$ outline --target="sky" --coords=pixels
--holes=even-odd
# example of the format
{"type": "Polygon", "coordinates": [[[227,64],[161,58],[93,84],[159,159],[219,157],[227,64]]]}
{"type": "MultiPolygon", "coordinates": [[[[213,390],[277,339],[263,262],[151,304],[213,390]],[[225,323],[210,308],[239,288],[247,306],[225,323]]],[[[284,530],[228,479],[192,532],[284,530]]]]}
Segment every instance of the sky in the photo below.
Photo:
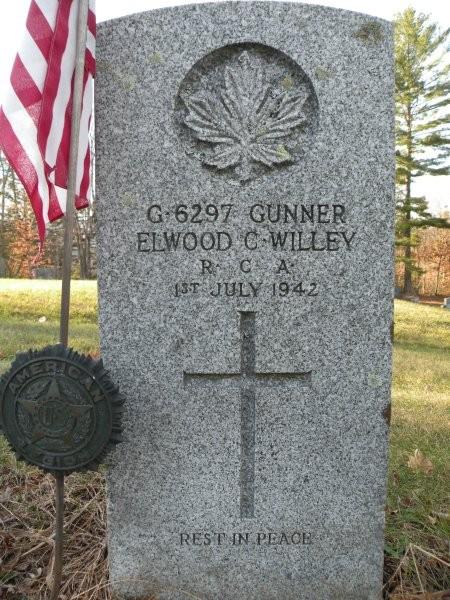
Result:
{"type": "MultiPolygon", "coordinates": [[[[410,6],[419,11],[430,15],[431,19],[443,28],[450,28],[450,2],[443,0],[325,0],[311,2],[304,0],[304,4],[318,4],[360,12],[390,20],[399,12],[410,6]]],[[[7,84],[13,60],[20,41],[21,32],[24,27],[27,12],[30,4],[30,0],[4,0],[0,4],[0,102],[7,84]]],[[[97,0],[97,19],[101,21],[151,9],[186,4],[186,0],[97,0]]],[[[421,177],[415,185],[413,193],[418,196],[425,195],[433,213],[438,214],[445,210],[450,211],[450,177],[421,177]]]]}

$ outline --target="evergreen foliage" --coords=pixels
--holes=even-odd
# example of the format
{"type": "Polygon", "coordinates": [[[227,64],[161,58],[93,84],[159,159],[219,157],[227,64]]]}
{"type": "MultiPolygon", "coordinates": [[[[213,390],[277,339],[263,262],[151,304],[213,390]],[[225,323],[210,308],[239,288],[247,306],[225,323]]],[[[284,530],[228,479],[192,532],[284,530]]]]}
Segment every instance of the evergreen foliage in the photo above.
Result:
{"type": "Polygon", "coordinates": [[[420,270],[413,258],[412,249],[417,244],[416,229],[426,227],[450,227],[448,220],[431,216],[425,197],[413,197],[412,186],[416,178],[425,175],[450,175],[450,58],[448,43],[450,30],[439,31],[437,24],[430,22],[427,15],[419,14],[412,7],[397,16],[395,22],[395,74],[396,96],[396,145],[397,167],[396,175],[397,191],[396,208],[397,212],[396,231],[396,244],[403,249],[400,259],[404,264],[404,293],[413,294],[412,274],[420,270]]]}

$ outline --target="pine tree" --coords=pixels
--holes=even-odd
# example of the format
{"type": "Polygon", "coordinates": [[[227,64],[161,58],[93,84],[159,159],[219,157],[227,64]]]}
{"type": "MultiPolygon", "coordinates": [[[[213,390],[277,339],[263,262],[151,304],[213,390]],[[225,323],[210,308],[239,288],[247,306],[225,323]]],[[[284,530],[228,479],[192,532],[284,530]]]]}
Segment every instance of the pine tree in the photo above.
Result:
{"type": "Polygon", "coordinates": [[[430,214],[426,199],[413,196],[412,189],[415,178],[425,175],[450,175],[450,79],[450,57],[446,45],[450,30],[440,31],[435,23],[431,23],[427,15],[419,14],[412,8],[408,8],[397,16],[395,22],[395,60],[396,114],[397,196],[396,245],[404,250],[400,259],[404,264],[404,278],[403,293],[413,294],[412,275],[420,270],[415,263],[412,250],[417,243],[415,229],[431,226],[438,227],[449,227],[447,219],[435,218],[430,214]]]}

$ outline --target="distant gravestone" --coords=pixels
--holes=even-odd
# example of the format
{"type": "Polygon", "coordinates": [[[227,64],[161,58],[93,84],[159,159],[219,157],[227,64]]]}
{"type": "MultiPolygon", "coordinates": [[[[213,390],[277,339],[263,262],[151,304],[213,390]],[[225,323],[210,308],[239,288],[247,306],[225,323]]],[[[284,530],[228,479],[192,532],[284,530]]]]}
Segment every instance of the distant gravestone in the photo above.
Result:
{"type": "Polygon", "coordinates": [[[443,299],[442,309],[443,308],[450,309],[450,297],[447,297],[443,299]]]}
{"type": "Polygon", "coordinates": [[[57,279],[59,275],[59,270],[57,267],[53,267],[49,266],[51,267],[37,267],[34,272],[35,272],[35,277],[38,279],[57,279]]]}
{"type": "Polygon", "coordinates": [[[113,590],[130,598],[153,594],[157,599],[248,600],[373,600],[381,598],[387,442],[390,398],[393,255],[394,174],[392,29],[389,23],[359,14],[310,5],[258,2],[237,2],[187,6],[153,11],[99,24],[96,95],[97,199],[101,343],[103,361],[127,397],[126,441],[114,456],[109,477],[109,559],[113,590]]]}
{"type": "Polygon", "coordinates": [[[5,278],[7,275],[7,265],[6,260],[2,257],[0,257],[0,278],[5,278]]]}

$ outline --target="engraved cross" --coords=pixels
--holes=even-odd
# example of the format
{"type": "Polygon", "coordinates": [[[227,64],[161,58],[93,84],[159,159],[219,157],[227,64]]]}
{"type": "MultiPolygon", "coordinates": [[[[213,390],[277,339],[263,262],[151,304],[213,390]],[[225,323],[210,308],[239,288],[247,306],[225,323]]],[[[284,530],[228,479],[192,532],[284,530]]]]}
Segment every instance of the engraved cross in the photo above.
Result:
{"type": "Polygon", "coordinates": [[[293,381],[304,387],[311,387],[311,371],[305,372],[256,372],[255,367],[256,358],[255,335],[255,312],[240,312],[240,373],[196,373],[184,372],[184,386],[198,385],[204,387],[209,384],[219,384],[223,382],[234,382],[240,388],[241,441],[240,450],[240,508],[241,518],[254,518],[255,456],[256,390],[257,386],[274,387],[284,385],[288,381],[293,381]]]}

